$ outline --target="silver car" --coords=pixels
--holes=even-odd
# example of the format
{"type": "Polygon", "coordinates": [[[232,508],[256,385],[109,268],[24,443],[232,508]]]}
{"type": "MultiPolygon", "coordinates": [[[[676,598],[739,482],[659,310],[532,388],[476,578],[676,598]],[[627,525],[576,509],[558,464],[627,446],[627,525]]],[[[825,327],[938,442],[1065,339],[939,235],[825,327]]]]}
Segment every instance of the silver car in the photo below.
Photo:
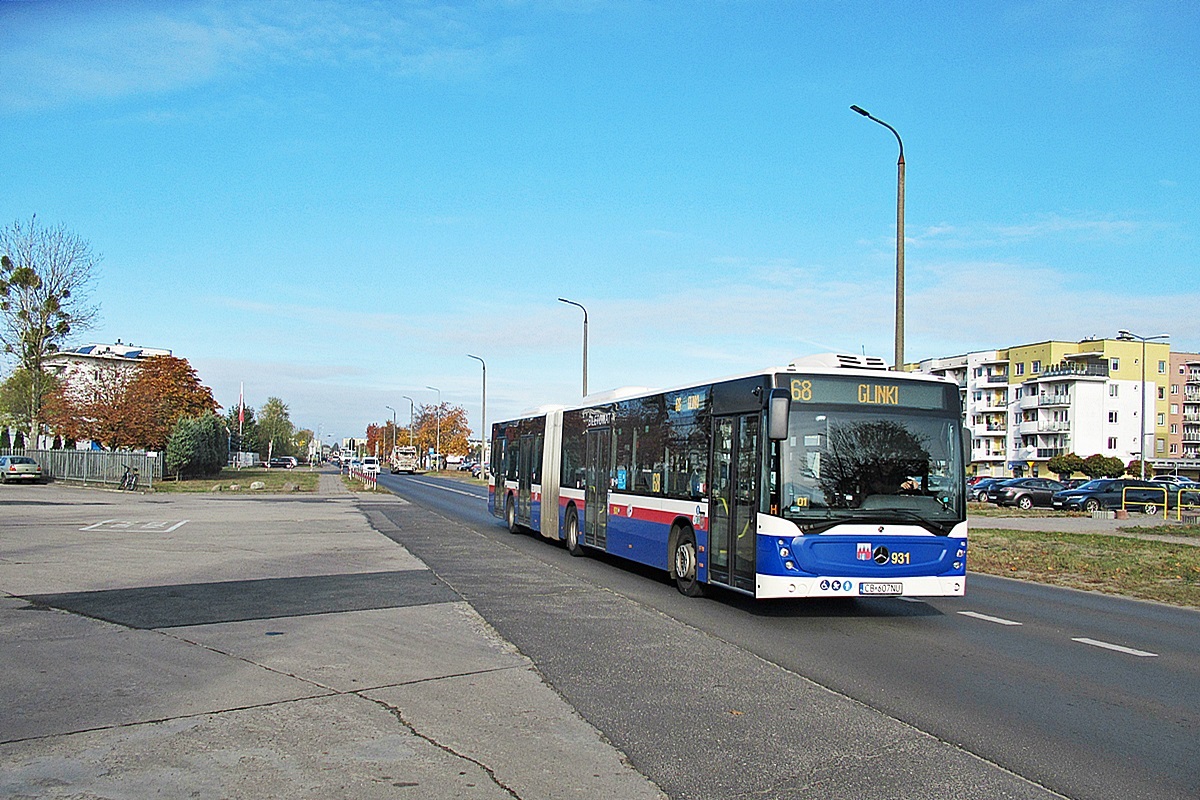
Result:
{"type": "Polygon", "coordinates": [[[0,481],[7,483],[14,481],[40,482],[44,478],[41,466],[32,458],[25,456],[7,455],[0,457],[0,481]]]}

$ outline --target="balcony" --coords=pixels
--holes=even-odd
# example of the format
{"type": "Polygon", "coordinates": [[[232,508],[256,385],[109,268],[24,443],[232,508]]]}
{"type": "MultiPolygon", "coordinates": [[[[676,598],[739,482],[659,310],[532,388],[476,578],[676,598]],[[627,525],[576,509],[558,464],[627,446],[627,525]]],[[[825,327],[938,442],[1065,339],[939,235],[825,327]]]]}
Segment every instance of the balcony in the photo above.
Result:
{"type": "Polygon", "coordinates": [[[1038,448],[1036,458],[1041,459],[1046,459],[1065,454],[1066,450],[1060,447],[1058,448],[1038,448]]]}
{"type": "Polygon", "coordinates": [[[1008,384],[1008,376],[999,374],[989,374],[989,375],[982,376],[978,383],[993,385],[1008,384]]]}
{"type": "Polygon", "coordinates": [[[1028,380],[1051,377],[1107,378],[1110,374],[1108,363],[1083,364],[1067,362],[1061,364],[1045,368],[1041,373],[1028,380]]]}
{"type": "Polygon", "coordinates": [[[1070,394],[1038,394],[1038,406],[1069,406],[1071,402],[1070,394]]]}
{"type": "Polygon", "coordinates": [[[1038,432],[1069,432],[1072,424],[1068,421],[1043,420],[1038,422],[1038,432]]]}

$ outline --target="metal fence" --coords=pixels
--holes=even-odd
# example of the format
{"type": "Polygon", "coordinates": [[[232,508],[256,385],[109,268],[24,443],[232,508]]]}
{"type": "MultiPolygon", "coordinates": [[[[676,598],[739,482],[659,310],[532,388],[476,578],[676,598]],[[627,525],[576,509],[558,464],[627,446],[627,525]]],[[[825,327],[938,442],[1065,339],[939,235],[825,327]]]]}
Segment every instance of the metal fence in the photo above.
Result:
{"type": "Polygon", "coordinates": [[[137,488],[150,488],[155,481],[161,481],[163,477],[163,460],[160,455],[143,452],[112,452],[81,450],[19,450],[0,450],[0,454],[11,455],[25,455],[33,458],[43,467],[43,473],[54,480],[119,486],[128,469],[137,470],[137,488]]]}

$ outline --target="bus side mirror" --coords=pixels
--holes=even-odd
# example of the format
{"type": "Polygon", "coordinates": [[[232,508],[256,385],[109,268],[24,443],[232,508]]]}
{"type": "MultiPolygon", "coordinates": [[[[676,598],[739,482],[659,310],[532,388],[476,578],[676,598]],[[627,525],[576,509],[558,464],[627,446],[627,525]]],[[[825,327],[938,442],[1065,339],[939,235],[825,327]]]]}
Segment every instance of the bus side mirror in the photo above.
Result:
{"type": "Polygon", "coordinates": [[[971,464],[973,455],[973,436],[970,428],[964,427],[962,430],[962,439],[963,459],[964,469],[971,464]]]}
{"type": "Polygon", "coordinates": [[[790,409],[790,391],[780,388],[771,389],[768,404],[768,438],[772,440],[783,440],[788,438],[788,425],[790,409]]]}

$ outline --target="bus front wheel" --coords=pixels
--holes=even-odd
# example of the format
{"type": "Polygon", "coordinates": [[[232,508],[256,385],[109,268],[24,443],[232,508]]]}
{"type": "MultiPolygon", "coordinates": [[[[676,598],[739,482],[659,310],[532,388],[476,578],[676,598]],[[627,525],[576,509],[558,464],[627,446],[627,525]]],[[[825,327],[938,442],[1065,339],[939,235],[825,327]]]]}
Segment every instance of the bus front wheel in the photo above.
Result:
{"type": "Polygon", "coordinates": [[[583,556],[585,551],[580,539],[577,513],[572,509],[567,512],[565,524],[565,541],[568,552],[573,556],[583,556]]]}
{"type": "Polygon", "coordinates": [[[693,531],[689,528],[680,529],[675,538],[675,544],[673,556],[671,562],[671,575],[674,580],[679,591],[686,596],[693,597],[703,596],[705,588],[698,578],[698,562],[696,541],[693,531]]]}

